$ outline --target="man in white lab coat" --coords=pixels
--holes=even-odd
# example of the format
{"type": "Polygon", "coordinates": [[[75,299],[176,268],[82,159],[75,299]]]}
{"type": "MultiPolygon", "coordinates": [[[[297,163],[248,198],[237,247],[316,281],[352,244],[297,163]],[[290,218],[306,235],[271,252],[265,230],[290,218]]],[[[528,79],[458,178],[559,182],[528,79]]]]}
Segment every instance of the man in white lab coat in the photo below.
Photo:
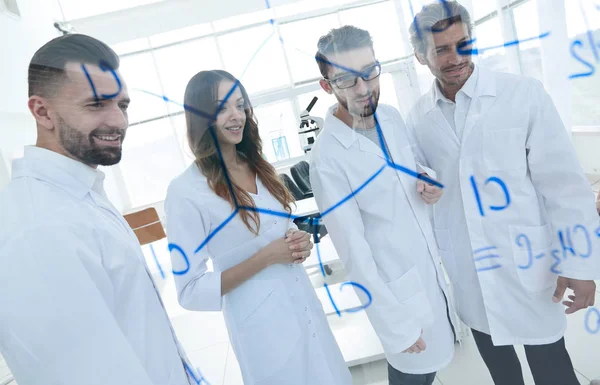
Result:
{"type": "Polygon", "coordinates": [[[334,95],[339,102],[328,111],[323,128],[311,152],[311,185],[324,222],[351,281],[358,283],[369,291],[373,300],[365,311],[383,346],[388,362],[388,376],[390,385],[430,385],[434,380],[436,371],[447,365],[452,359],[455,338],[451,321],[445,281],[426,205],[437,201],[442,194],[439,188],[417,179],[414,171],[417,167],[406,135],[403,119],[393,107],[378,104],[381,66],[375,57],[372,40],[368,32],[351,26],[347,26],[331,31],[319,40],[316,59],[323,77],[320,83],[324,91],[334,95]]]}
{"type": "Polygon", "coordinates": [[[121,147],[128,125],[127,111],[129,100],[126,84],[118,72],[119,58],[106,44],[87,36],[75,34],[56,38],[39,49],[32,58],[29,68],[29,108],[37,124],[37,146],[26,147],[24,157],[13,162],[12,180],[0,195],[0,350],[19,385],[134,385],[193,385],[191,369],[177,341],[159,296],[148,273],[137,238],[122,216],[108,200],[103,187],[104,175],[96,166],[117,164],[121,157],[121,147]]]}
{"type": "Polygon", "coordinates": [[[536,384],[579,385],[563,338],[566,327],[565,313],[570,314],[594,304],[595,286],[593,279],[600,278],[598,243],[596,233],[599,223],[590,186],[583,172],[564,126],[551,99],[539,81],[521,76],[493,72],[472,63],[470,54],[474,52],[470,17],[466,9],[453,0],[427,5],[414,19],[410,31],[416,57],[421,64],[427,65],[436,78],[430,92],[420,98],[406,120],[418,161],[435,170],[439,181],[446,186],[445,194],[434,208],[434,224],[437,241],[456,296],[458,315],[473,331],[476,343],[496,385],[523,385],[521,367],[512,344],[523,344],[536,384]],[[567,287],[575,291],[568,301],[561,303],[567,287]]]}

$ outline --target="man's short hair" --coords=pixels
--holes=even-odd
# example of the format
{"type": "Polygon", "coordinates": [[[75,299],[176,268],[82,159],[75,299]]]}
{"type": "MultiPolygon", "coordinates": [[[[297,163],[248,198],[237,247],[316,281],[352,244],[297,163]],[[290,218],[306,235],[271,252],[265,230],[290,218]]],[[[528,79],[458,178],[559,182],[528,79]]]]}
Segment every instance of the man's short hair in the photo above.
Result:
{"type": "Polygon", "coordinates": [[[427,41],[426,36],[433,33],[440,32],[459,22],[466,24],[469,36],[471,37],[473,28],[470,15],[466,8],[454,0],[438,0],[433,3],[426,5],[415,17],[409,29],[411,43],[415,51],[420,54],[425,56],[427,52],[427,41]]]}
{"type": "Polygon", "coordinates": [[[323,78],[327,78],[330,65],[327,56],[335,53],[342,52],[365,47],[370,47],[373,51],[373,41],[368,31],[349,25],[330,30],[326,35],[320,37],[317,45],[318,49],[316,56],[316,60],[323,78]]]}
{"type": "Polygon", "coordinates": [[[104,65],[113,70],[118,70],[120,61],[118,55],[106,44],[89,36],[81,34],[68,34],[53,39],[40,48],[34,55],[29,65],[28,72],[28,78],[29,96],[36,95],[44,97],[51,97],[55,95],[63,81],[67,79],[65,67],[68,62],[74,62],[95,65],[104,65]]]}

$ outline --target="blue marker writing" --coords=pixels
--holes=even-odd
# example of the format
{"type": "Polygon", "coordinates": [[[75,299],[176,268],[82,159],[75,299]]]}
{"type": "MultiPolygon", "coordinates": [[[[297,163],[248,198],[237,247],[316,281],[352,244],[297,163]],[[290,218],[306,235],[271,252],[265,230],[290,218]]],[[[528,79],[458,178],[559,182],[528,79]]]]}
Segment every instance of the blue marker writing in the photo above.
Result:
{"type": "Polygon", "coordinates": [[[149,247],[151,251],[153,258],[158,268],[161,275],[162,279],[165,279],[165,274],[159,262],[158,261],[154,248],[152,244],[149,244],[149,247]]]}
{"type": "MultiPolygon", "coordinates": [[[[490,252],[497,249],[497,247],[493,246],[486,247],[482,248],[473,251],[474,257],[475,255],[474,261],[475,263],[482,261],[499,259],[500,255],[490,252]],[[478,255],[483,254],[484,255],[478,255]]],[[[478,267],[476,271],[479,272],[494,270],[502,267],[502,265],[498,263],[485,265],[481,267],[478,267]]]]}
{"type": "Polygon", "coordinates": [[[540,259],[544,257],[545,253],[538,254],[534,258],[531,242],[526,234],[519,234],[516,239],[516,244],[520,247],[525,246],[528,252],[528,261],[527,265],[517,265],[521,269],[527,269],[531,268],[535,259],[540,259]]]}
{"type": "Polygon", "coordinates": [[[561,263],[562,261],[559,254],[561,250],[555,249],[551,250],[551,255],[555,263],[551,266],[550,271],[555,274],[559,275],[563,272],[557,269],[557,268],[561,263]]]}
{"type": "Polygon", "coordinates": [[[203,384],[210,385],[210,384],[202,375],[199,369],[197,367],[196,370],[198,371],[200,378],[198,379],[195,374],[193,370],[189,367],[188,363],[184,361],[184,366],[186,370],[192,378],[194,381],[196,385],[201,385],[203,384]]]}
{"type": "Polygon", "coordinates": [[[170,253],[174,250],[175,250],[180,253],[182,257],[183,257],[186,264],[186,268],[182,270],[178,271],[173,270],[173,274],[178,275],[183,275],[187,273],[189,271],[190,267],[189,259],[183,249],[179,246],[175,244],[170,243],[168,246],[169,250],[170,253]]]}
{"type": "MultiPolygon", "coordinates": [[[[491,183],[497,184],[501,189],[504,194],[505,202],[500,206],[492,205],[488,208],[495,211],[501,211],[505,209],[510,205],[511,201],[510,194],[506,185],[500,178],[493,176],[484,181],[486,186],[491,183]]],[[[478,207],[481,216],[485,216],[484,209],[482,202],[481,196],[474,176],[470,176],[470,180],[478,207]]]]}
{"type": "Polygon", "coordinates": [[[569,76],[569,79],[573,79],[581,77],[588,77],[594,75],[595,71],[595,66],[584,59],[574,50],[577,48],[583,48],[583,43],[579,40],[574,40],[571,44],[570,49],[571,55],[579,62],[589,69],[585,72],[576,73],[569,76]]]}
{"type": "Polygon", "coordinates": [[[583,254],[579,253],[577,254],[582,258],[588,258],[591,256],[592,252],[592,244],[588,230],[583,226],[581,225],[575,225],[573,229],[573,234],[580,232],[582,233],[585,239],[587,247],[587,249],[586,247],[587,253],[583,254]]]}
{"type": "Polygon", "coordinates": [[[82,71],[83,71],[89,83],[92,90],[94,96],[94,100],[97,102],[101,100],[108,99],[113,99],[121,93],[122,89],[122,84],[115,70],[111,67],[105,62],[101,61],[99,64],[100,69],[105,72],[109,71],[112,75],[116,83],[118,88],[116,92],[112,94],[101,94],[99,98],[96,88],[87,68],[83,62],[81,65],[82,71]]]}
{"type": "Polygon", "coordinates": [[[598,334],[600,331],[600,312],[596,307],[592,307],[588,309],[588,310],[585,316],[585,327],[587,332],[591,334],[598,334]]]}

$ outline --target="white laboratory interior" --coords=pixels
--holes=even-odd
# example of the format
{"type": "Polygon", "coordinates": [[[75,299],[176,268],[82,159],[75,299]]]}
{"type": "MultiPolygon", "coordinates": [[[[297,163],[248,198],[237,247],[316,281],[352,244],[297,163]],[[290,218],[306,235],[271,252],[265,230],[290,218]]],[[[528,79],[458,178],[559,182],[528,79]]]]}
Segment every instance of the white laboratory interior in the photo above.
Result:
{"type": "MultiPolygon", "coordinates": [[[[315,199],[294,170],[302,162],[311,163],[312,142],[322,134],[322,120],[306,122],[307,108],[316,97],[309,116],[324,119],[335,98],[321,89],[321,76],[314,59],[318,38],[334,28],[351,25],[370,31],[377,58],[382,67],[380,104],[391,105],[405,118],[420,97],[429,91],[434,78],[427,67],[416,61],[407,27],[427,0],[100,0],[0,0],[0,151],[0,190],[10,183],[13,160],[23,157],[25,146],[36,144],[36,125],[27,106],[27,67],[35,51],[52,38],[73,32],[89,35],[106,43],[120,56],[120,72],[127,83],[130,97],[129,122],[121,163],[99,169],[106,174],[105,187],[109,199],[124,217],[150,208],[156,209],[157,219],[138,226],[167,225],[164,202],[170,182],[195,161],[188,144],[183,99],[189,79],[201,70],[224,69],[240,79],[247,91],[256,115],[265,158],[300,191],[293,214],[309,217],[320,214],[315,199]]],[[[540,80],[553,101],[571,139],[592,190],[596,195],[600,187],[600,3],[590,0],[459,0],[472,16],[479,51],[473,58],[476,65],[495,71],[525,75],[540,80]]],[[[329,234],[325,234],[303,265],[324,311],[328,323],[356,385],[388,385],[388,369],[384,349],[365,311],[356,311],[362,304],[356,292],[342,286],[349,279],[329,234]]],[[[142,245],[145,260],[176,333],[193,366],[201,373],[204,383],[214,385],[243,385],[242,372],[234,352],[221,311],[189,311],[179,305],[167,237],[142,245]]],[[[463,324],[456,329],[457,340],[453,362],[437,372],[434,385],[481,385],[494,384],[468,328],[463,324]]],[[[586,385],[600,377],[600,334],[586,332],[585,310],[569,316],[565,339],[579,382],[586,385]]],[[[516,346],[526,384],[535,384],[523,346],[516,346]]],[[[7,364],[0,360],[0,385],[17,385],[7,364]]]]}

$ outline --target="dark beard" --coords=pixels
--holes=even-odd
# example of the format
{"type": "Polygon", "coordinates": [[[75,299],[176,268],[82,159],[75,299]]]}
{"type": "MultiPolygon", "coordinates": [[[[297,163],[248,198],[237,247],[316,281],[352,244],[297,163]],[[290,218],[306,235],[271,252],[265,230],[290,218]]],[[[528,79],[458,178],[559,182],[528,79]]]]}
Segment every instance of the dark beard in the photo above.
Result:
{"type": "Polygon", "coordinates": [[[117,129],[95,129],[87,136],[76,129],[66,124],[64,120],[60,119],[59,139],[62,146],[71,156],[85,164],[95,166],[99,165],[106,166],[110,166],[120,162],[122,155],[122,147],[112,147],[104,148],[98,147],[95,143],[94,135],[103,135],[121,134],[121,144],[125,135],[125,131],[117,129]]]}
{"type": "MultiPolygon", "coordinates": [[[[372,94],[371,100],[370,104],[363,109],[357,116],[364,117],[369,117],[375,114],[376,110],[378,106],[378,102],[380,94],[379,92],[372,94]]],[[[354,111],[349,110],[347,100],[339,98],[336,93],[336,98],[339,104],[343,106],[351,115],[354,114],[354,111]]]]}

